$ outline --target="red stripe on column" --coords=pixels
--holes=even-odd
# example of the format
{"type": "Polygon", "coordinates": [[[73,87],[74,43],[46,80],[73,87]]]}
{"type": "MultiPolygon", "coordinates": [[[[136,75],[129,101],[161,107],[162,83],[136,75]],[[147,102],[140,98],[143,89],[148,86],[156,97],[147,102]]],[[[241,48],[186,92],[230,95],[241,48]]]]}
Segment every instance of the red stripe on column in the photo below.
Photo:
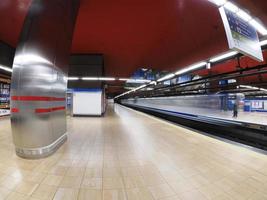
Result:
{"type": "Polygon", "coordinates": [[[11,100],[16,101],[65,101],[65,98],[52,97],[40,96],[13,96],[12,95],[11,100]]]}
{"type": "Polygon", "coordinates": [[[19,113],[19,109],[17,108],[11,108],[11,113],[19,113]]]}
{"type": "Polygon", "coordinates": [[[19,99],[18,96],[13,96],[12,95],[11,100],[16,101],[20,100],[19,99]]]}
{"type": "Polygon", "coordinates": [[[47,113],[51,112],[51,108],[37,108],[39,109],[35,109],[35,113],[47,113]]]}
{"type": "Polygon", "coordinates": [[[61,106],[63,107],[56,107],[52,108],[52,112],[53,111],[65,110],[65,106],[61,106]]]}
{"type": "Polygon", "coordinates": [[[65,101],[65,98],[62,98],[52,97],[52,101],[65,101]]]}
{"type": "Polygon", "coordinates": [[[64,110],[65,110],[65,106],[61,106],[63,107],[59,107],[47,108],[39,108],[35,109],[35,113],[47,113],[55,111],[64,110]]]}
{"type": "Polygon", "coordinates": [[[34,96],[12,96],[11,99],[15,101],[51,101],[51,97],[34,96]]]}

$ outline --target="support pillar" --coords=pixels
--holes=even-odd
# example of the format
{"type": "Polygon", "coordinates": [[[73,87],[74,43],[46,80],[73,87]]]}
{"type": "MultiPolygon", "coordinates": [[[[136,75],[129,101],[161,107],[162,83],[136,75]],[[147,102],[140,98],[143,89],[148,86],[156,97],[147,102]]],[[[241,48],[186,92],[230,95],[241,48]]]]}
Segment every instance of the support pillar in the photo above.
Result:
{"type": "Polygon", "coordinates": [[[70,51],[74,26],[79,5],[79,0],[34,0],[26,17],[15,55],[13,66],[11,89],[11,117],[13,140],[16,148],[16,152],[18,156],[26,158],[40,158],[52,154],[67,138],[65,103],[66,90],[67,84],[67,76],[70,51]]]}

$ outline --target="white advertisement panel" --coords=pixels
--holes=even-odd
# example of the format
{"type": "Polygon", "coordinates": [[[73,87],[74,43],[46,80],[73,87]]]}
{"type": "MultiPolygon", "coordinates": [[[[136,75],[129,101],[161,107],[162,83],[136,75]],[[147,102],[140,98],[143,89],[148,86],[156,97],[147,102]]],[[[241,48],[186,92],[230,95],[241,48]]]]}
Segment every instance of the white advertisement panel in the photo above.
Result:
{"type": "Polygon", "coordinates": [[[102,91],[87,91],[89,92],[84,91],[82,92],[73,92],[73,115],[85,115],[100,116],[102,113],[102,91]]]}
{"type": "Polygon", "coordinates": [[[222,18],[226,33],[228,41],[229,47],[231,49],[236,50],[259,61],[263,61],[263,56],[257,32],[255,28],[246,21],[241,18],[235,13],[223,7],[220,7],[220,13],[222,18]]]}
{"type": "Polygon", "coordinates": [[[10,110],[6,109],[0,109],[0,116],[3,116],[10,115],[10,110]]]}

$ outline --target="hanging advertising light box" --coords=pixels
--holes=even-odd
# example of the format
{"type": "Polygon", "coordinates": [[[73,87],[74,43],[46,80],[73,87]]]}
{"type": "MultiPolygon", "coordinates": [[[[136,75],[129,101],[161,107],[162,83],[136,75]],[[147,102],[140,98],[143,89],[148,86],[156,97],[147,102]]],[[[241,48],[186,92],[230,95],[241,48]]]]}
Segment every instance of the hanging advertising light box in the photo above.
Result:
{"type": "Polygon", "coordinates": [[[221,15],[225,29],[228,41],[229,47],[231,49],[236,50],[259,61],[263,61],[263,57],[261,47],[256,29],[247,21],[246,21],[237,15],[236,13],[229,10],[224,7],[220,7],[219,11],[221,15]]]}

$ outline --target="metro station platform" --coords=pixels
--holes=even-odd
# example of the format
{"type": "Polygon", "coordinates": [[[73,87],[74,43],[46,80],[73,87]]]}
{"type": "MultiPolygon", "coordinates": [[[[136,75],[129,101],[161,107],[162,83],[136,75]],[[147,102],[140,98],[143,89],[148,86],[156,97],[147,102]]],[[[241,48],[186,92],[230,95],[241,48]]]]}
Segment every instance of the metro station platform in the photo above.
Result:
{"type": "Polygon", "coordinates": [[[36,160],[27,160],[19,158],[15,154],[12,138],[10,122],[9,118],[1,118],[0,123],[0,199],[17,200],[59,199],[70,200],[74,199],[91,200],[204,200],[262,200],[267,199],[267,156],[247,148],[209,137],[193,131],[118,105],[109,107],[105,118],[68,118],[68,140],[55,154],[47,158],[36,160]]]}

